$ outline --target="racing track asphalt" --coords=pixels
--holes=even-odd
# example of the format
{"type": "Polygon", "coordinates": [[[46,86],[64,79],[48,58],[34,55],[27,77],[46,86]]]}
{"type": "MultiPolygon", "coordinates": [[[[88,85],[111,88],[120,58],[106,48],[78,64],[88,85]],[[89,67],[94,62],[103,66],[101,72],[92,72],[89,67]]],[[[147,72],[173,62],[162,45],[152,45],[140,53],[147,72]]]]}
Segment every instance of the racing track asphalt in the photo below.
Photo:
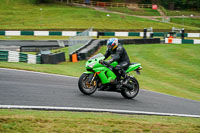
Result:
{"type": "Polygon", "coordinates": [[[106,92],[96,92],[90,96],[84,95],[79,91],[78,86],[78,78],[74,77],[65,76],[26,71],[20,70],[16,70],[0,68],[0,105],[15,105],[38,106],[65,107],[89,108],[122,110],[137,111],[155,112],[166,113],[185,114],[194,115],[200,115],[200,102],[177,97],[154,92],[149,91],[141,89],[137,97],[131,100],[123,98],[120,93],[106,92]]]}

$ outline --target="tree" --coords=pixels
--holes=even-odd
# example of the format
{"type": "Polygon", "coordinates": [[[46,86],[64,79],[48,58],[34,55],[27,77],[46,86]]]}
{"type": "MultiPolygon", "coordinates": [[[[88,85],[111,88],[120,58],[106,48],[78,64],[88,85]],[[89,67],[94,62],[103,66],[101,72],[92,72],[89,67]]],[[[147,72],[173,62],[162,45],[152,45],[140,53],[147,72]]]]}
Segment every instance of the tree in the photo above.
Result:
{"type": "Polygon", "coordinates": [[[53,0],[36,0],[36,3],[53,3],[55,1],[53,0]]]}
{"type": "Polygon", "coordinates": [[[174,10],[175,9],[189,9],[196,8],[200,8],[200,0],[160,0],[161,5],[168,9],[174,10]]]}

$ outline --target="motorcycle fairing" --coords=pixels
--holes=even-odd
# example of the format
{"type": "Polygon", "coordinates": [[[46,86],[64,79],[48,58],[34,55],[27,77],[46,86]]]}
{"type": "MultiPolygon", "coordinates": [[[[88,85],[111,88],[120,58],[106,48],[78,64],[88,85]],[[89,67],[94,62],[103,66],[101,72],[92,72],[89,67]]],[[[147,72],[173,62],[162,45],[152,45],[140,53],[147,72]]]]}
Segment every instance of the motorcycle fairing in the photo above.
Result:
{"type": "Polygon", "coordinates": [[[126,71],[127,73],[131,71],[133,71],[140,67],[142,65],[138,63],[133,63],[135,64],[130,65],[126,71]]]}
{"type": "Polygon", "coordinates": [[[96,68],[92,69],[96,72],[97,72],[97,74],[100,79],[102,83],[103,84],[110,83],[111,80],[115,80],[116,78],[116,76],[114,72],[112,72],[109,68],[103,67],[99,67],[101,68],[96,68]]]}

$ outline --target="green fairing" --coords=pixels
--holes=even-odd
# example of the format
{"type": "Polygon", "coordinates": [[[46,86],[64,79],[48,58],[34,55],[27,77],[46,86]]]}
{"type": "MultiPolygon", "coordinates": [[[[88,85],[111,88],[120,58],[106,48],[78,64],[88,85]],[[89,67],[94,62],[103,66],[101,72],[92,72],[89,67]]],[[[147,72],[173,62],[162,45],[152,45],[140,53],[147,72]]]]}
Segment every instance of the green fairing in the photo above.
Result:
{"type": "MultiPolygon", "coordinates": [[[[115,73],[105,66],[99,63],[99,61],[104,59],[105,57],[101,54],[97,54],[99,55],[96,55],[91,58],[87,61],[85,66],[88,71],[83,73],[85,73],[88,74],[97,72],[97,74],[100,79],[102,83],[103,84],[110,83],[111,80],[115,80],[117,76],[116,77],[115,73]]],[[[129,72],[134,70],[138,68],[139,66],[140,68],[140,64],[136,64],[129,66],[128,70],[125,72],[129,72]]],[[[111,66],[115,67],[119,64],[116,62],[114,62],[110,64],[111,66]]]]}
{"type": "Polygon", "coordinates": [[[111,70],[105,66],[99,63],[99,61],[104,59],[105,58],[101,53],[101,56],[96,58],[95,57],[95,56],[91,58],[87,61],[85,66],[87,70],[91,70],[93,71],[88,71],[83,73],[88,73],[88,74],[96,72],[101,72],[98,75],[98,76],[100,79],[102,83],[103,84],[110,83],[110,81],[116,79],[116,75],[111,70]],[[94,64],[91,68],[90,65],[91,65],[94,64]]]}
{"type": "Polygon", "coordinates": [[[114,67],[116,67],[118,64],[116,61],[110,64],[110,65],[114,67]]]}
{"type": "Polygon", "coordinates": [[[110,83],[110,81],[116,79],[116,75],[109,69],[104,66],[102,67],[97,68],[95,69],[96,68],[92,69],[96,72],[100,72],[98,75],[98,76],[100,79],[102,83],[103,84],[110,83]]]}
{"type": "Polygon", "coordinates": [[[141,66],[142,65],[138,63],[136,64],[130,65],[128,69],[126,71],[127,73],[131,71],[134,71],[135,70],[141,66]]]}
{"type": "Polygon", "coordinates": [[[83,72],[83,73],[88,74],[94,73],[95,72],[85,71],[87,72],[83,72]]]}

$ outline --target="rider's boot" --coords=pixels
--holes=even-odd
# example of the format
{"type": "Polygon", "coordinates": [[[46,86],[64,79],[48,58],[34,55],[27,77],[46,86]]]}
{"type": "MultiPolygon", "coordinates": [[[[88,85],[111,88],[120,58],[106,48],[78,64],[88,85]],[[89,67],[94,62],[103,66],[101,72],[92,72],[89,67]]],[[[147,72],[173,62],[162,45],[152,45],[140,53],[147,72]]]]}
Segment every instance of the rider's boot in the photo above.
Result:
{"type": "Polygon", "coordinates": [[[123,84],[127,84],[128,80],[128,76],[124,69],[121,69],[121,77],[123,77],[123,84]]]}

